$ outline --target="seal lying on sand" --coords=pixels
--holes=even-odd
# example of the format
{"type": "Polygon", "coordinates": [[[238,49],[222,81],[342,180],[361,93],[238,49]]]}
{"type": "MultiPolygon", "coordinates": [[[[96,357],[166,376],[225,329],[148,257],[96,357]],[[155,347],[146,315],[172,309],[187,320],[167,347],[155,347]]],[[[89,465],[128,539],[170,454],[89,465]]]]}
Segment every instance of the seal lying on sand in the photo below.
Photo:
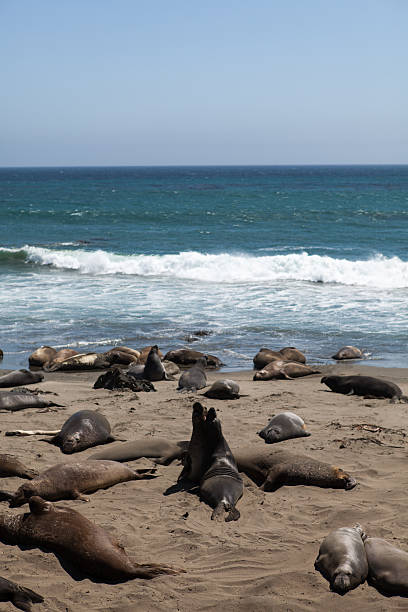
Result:
{"type": "Polygon", "coordinates": [[[32,606],[31,608],[32,603],[41,603],[45,600],[41,595],[27,588],[21,586],[14,582],[8,580],[0,576],[0,601],[5,602],[10,601],[15,607],[27,612],[31,612],[32,606]]]}
{"type": "Polygon", "coordinates": [[[75,570],[79,570],[88,576],[110,583],[124,581],[135,578],[142,578],[149,579],[162,574],[176,574],[180,571],[162,565],[154,564],[140,565],[130,559],[121,545],[109,534],[103,529],[90,521],[78,512],[67,507],[60,507],[45,501],[41,497],[33,496],[29,501],[30,513],[17,515],[9,513],[0,515],[0,538],[5,543],[44,548],[60,556],[65,561],[71,562],[75,570]]]}
{"type": "Polygon", "coordinates": [[[153,458],[155,463],[165,465],[169,464],[176,459],[180,459],[188,447],[189,441],[170,442],[162,438],[154,438],[150,437],[114,445],[99,451],[87,458],[91,460],[111,460],[121,462],[135,460],[142,458],[153,458]]]}
{"type": "Polygon", "coordinates": [[[364,543],[368,564],[368,582],[382,593],[388,595],[408,596],[408,553],[394,546],[389,542],[380,538],[365,537],[364,543]]]}
{"type": "Polygon", "coordinates": [[[225,400],[230,399],[237,399],[240,397],[239,390],[239,385],[234,381],[230,379],[217,379],[211,386],[203,395],[208,398],[225,400]]]}
{"type": "Polygon", "coordinates": [[[306,426],[303,420],[299,416],[292,412],[286,411],[274,416],[265,428],[258,432],[259,436],[264,439],[266,443],[271,444],[293,438],[310,436],[311,434],[306,431],[306,426]]]}
{"type": "Polygon", "coordinates": [[[367,398],[390,398],[393,404],[397,399],[408,403],[408,397],[402,394],[400,387],[394,383],[373,377],[355,375],[357,376],[324,376],[320,382],[326,384],[333,392],[340,393],[347,395],[354,395],[363,396],[367,398]]]}
{"type": "Polygon", "coordinates": [[[40,382],[44,379],[44,375],[39,372],[32,372],[25,369],[11,371],[7,374],[0,376],[0,388],[21,386],[29,384],[34,384],[40,382]]]}
{"type": "Polygon", "coordinates": [[[281,360],[271,362],[262,369],[256,372],[253,377],[253,380],[270,380],[280,378],[285,378],[289,380],[299,377],[320,373],[320,371],[316,370],[309,366],[296,362],[288,362],[281,360]]]}
{"type": "Polygon", "coordinates": [[[61,451],[66,454],[70,454],[82,451],[90,447],[114,441],[116,439],[111,434],[111,429],[108,419],[97,411],[87,410],[82,410],[73,414],[66,420],[61,429],[49,442],[60,447],[61,451]]]}
{"type": "Polygon", "coordinates": [[[0,454],[0,477],[10,477],[15,476],[31,480],[39,473],[36,471],[25,467],[18,458],[13,455],[9,454],[0,454]]]}
{"type": "Polygon", "coordinates": [[[47,469],[28,483],[22,484],[10,500],[10,507],[15,507],[23,505],[34,495],[39,495],[47,500],[74,499],[88,500],[82,493],[90,493],[100,489],[104,489],[119,483],[129,481],[155,477],[155,469],[141,469],[135,470],[115,461],[87,461],[72,463],[60,463],[47,469]]]}
{"type": "Polygon", "coordinates": [[[239,472],[243,472],[265,491],[274,491],[284,485],[312,485],[326,488],[351,489],[357,484],[356,480],[346,473],[342,469],[303,455],[282,451],[275,450],[263,445],[257,448],[253,446],[235,451],[234,455],[239,472]]]}
{"type": "Polygon", "coordinates": [[[178,383],[177,391],[190,391],[195,392],[200,389],[204,388],[207,384],[207,379],[205,371],[206,363],[206,357],[204,356],[199,358],[193,366],[188,370],[183,373],[180,377],[178,383]]]}
{"type": "Polygon", "coordinates": [[[352,346],[345,346],[338,350],[336,354],[332,356],[332,359],[338,360],[353,359],[362,359],[363,355],[362,351],[356,347],[352,346]]]}
{"type": "Polygon", "coordinates": [[[315,562],[315,567],[330,583],[331,590],[341,594],[353,589],[365,582],[368,574],[368,566],[366,552],[364,546],[363,539],[365,535],[360,525],[357,525],[352,528],[345,527],[337,529],[330,533],[323,541],[320,547],[318,556],[315,562]]]}
{"type": "Polygon", "coordinates": [[[10,392],[6,391],[4,392],[0,392],[0,410],[17,411],[30,408],[41,408],[53,406],[57,406],[61,407],[62,405],[54,402],[51,400],[47,400],[40,396],[33,393],[15,392],[10,392]]]}

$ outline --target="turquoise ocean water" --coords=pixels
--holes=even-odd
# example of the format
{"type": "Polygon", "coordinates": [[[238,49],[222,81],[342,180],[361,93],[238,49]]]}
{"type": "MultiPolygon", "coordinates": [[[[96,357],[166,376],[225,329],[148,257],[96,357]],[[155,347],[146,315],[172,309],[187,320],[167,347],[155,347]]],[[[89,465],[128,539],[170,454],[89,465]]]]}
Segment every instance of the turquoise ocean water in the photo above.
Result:
{"type": "Polygon", "coordinates": [[[262,345],[275,349],[290,345],[305,351],[310,361],[331,364],[330,356],[341,346],[354,343],[365,351],[367,364],[408,367],[408,166],[354,166],[250,167],[25,168],[0,170],[0,347],[5,352],[2,368],[26,367],[28,354],[40,345],[102,351],[120,343],[136,348],[156,342],[163,351],[185,345],[185,336],[199,329],[213,332],[189,346],[218,355],[229,369],[251,368],[253,356],[262,345]]]}

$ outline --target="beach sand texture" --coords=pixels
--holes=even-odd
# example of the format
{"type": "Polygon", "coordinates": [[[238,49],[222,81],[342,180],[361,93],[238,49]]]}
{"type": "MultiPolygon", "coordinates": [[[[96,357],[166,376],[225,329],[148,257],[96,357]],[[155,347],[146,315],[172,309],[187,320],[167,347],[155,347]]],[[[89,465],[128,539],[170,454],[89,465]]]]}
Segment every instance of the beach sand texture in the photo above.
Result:
{"type": "MultiPolygon", "coordinates": [[[[157,393],[138,393],[92,389],[99,372],[45,374],[45,380],[33,387],[58,393],[58,401],[66,407],[48,411],[33,409],[12,413],[1,412],[2,452],[15,454],[27,465],[41,471],[59,462],[85,459],[103,447],[94,448],[69,456],[37,437],[5,437],[4,431],[18,429],[58,429],[71,414],[81,409],[100,409],[109,420],[116,436],[129,440],[154,436],[176,441],[190,438],[192,403],[198,399],[207,407],[214,406],[221,421],[224,435],[232,449],[250,445],[264,447],[264,442],[256,434],[273,415],[284,410],[293,411],[303,418],[312,436],[283,442],[273,447],[304,454],[339,466],[356,478],[359,485],[350,491],[301,486],[285,486],[272,493],[264,493],[244,475],[244,494],[237,506],[242,516],[239,521],[230,523],[210,521],[211,509],[194,495],[183,491],[164,496],[163,492],[176,482],[181,469],[178,462],[158,468],[159,477],[151,480],[126,482],[91,494],[89,503],[71,500],[56,502],[75,509],[114,535],[138,563],[164,563],[187,571],[177,576],[162,576],[149,581],[137,579],[115,585],[94,582],[89,579],[75,580],[62,567],[54,554],[0,544],[1,575],[43,594],[45,603],[33,605],[33,611],[172,611],[189,612],[193,610],[253,611],[358,610],[383,611],[408,609],[407,600],[399,597],[386,598],[366,583],[343,596],[330,592],[329,584],[313,567],[322,540],[332,529],[360,522],[369,535],[385,538],[408,552],[408,520],[406,510],[407,470],[407,404],[335,394],[319,381],[323,374],[365,374],[395,381],[408,395],[408,370],[375,368],[345,363],[321,367],[322,374],[298,379],[258,382],[252,380],[253,372],[244,371],[228,373],[227,377],[239,382],[243,396],[238,400],[224,401],[204,399],[200,395],[176,393],[177,381],[154,383],[157,393]]],[[[25,481],[17,478],[3,478],[0,489],[13,492],[25,481]]],[[[133,467],[154,466],[149,458],[129,463],[133,467]]],[[[221,372],[209,372],[209,383],[226,376],[221,372]]],[[[0,511],[22,513],[27,507],[10,510],[4,501],[0,511]]],[[[3,603],[0,609],[13,610],[12,603],[3,603]]]]}

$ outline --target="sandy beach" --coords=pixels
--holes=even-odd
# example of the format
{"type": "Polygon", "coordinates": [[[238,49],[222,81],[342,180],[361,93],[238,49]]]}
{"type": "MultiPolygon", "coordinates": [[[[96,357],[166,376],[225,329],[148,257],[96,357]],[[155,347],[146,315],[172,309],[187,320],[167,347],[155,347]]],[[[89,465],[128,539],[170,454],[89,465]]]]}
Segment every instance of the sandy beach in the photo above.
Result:
{"type": "MultiPolygon", "coordinates": [[[[150,480],[127,482],[90,494],[90,502],[62,501],[56,503],[74,508],[115,536],[135,560],[142,563],[157,562],[184,568],[186,573],[175,576],[163,576],[149,581],[137,579],[116,585],[97,583],[89,579],[75,580],[64,570],[53,553],[1,544],[1,575],[43,594],[45,603],[33,605],[33,611],[173,611],[188,612],[192,610],[263,611],[344,610],[351,607],[357,610],[383,611],[407,609],[407,601],[399,597],[386,598],[366,583],[342,597],[329,591],[329,583],[313,568],[321,540],[333,529],[360,523],[368,534],[386,538],[408,552],[408,522],[406,516],[406,490],[408,478],[405,471],[408,426],[406,404],[335,394],[320,383],[321,374],[293,380],[253,382],[251,370],[225,374],[213,371],[208,374],[209,382],[228,376],[240,383],[242,398],[232,401],[209,400],[198,394],[178,394],[176,381],[154,383],[158,392],[140,393],[92,389],[99,372],[63,373],[46,373],[44,381],[32,387],[58,394],[55,399],[66,408],[3,412],[1,416],[2,453],[16,454],[23,463],[40,471],[57,463],[84,460],[97,450],[91,449],[69,456],[37,437],[5,437],[5,431],[16,429],[58,429],[71,414],[82,409],[99,409],[109,419],[115,435],[128,440],[157,436],[174,441],[189,439],[191,432],[191,411],[193,402],[198,398],[207,407],[214,406],[221,421],[224,435],[232,449],[250,445],[263,446],[264,442],[255,434],[273,415],[284,410],[294,411],[304,419],[311,436],[282,442],[274,447],[301,453],[339,466],[356,478],[359,484],[350,491],[301,486],[285,486],[273,493],[264,493],[244,475],[244,495],[237,505],[242,515],[239,521],[230,523],[210,521],[211,509],[194,495],[182,491],[164,497],[163,492],[175,483],[181,470],[179,462],[158,468],[159,477],[150,480]]],[[[408,394],[408,370],[375,368],[356,363],[320,367],[321,373],[362,374],[380,377],[395,382],[408,394]]],[[[4,478],[0,489],[13,492],[25,481],[17,478],[4,478]]],[[[133,466],[154,466],[148,458],[129,463],[133,466]]],[[[2,502],[2,511],[20,513],[28,507],[9,510],[7,503],[2,502]]],[[[3,603],[0,609],[14,610],[12,603],[3,603]]]]}

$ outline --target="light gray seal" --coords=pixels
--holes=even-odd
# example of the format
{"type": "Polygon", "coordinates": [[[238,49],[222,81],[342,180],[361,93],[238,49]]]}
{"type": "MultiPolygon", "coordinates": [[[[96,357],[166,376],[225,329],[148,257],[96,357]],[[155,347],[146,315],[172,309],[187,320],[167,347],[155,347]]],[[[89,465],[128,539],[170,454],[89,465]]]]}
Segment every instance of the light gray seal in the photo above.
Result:
{"type": "Polygon", "coordinates": [[[178,384],[177,391],[188,391],[195,392],[200,389],[204,388],[207,384],[207,379],[205,369],[206,363],[206,356],[199,358],[193,366],[182,374],[179,379],[178,384]]]}
{"type": "Polygon", "coordinates": [[[367,558],[369,570],[368,575],[368,582],[383,594],[387,595],[408,596],[408,553],[394,546],[389,542],[383,539],[367,537],[364,542],[367,558]]]}
{"type": "Polygon", "coordinates": [[[138,564],[128,557],[123,547],[107,532],[73,509],[63,506],[56,506],[38,496],[32,496],[29,501],[30,513],[19,514],[5,513],[0,515],[0,538],[4,543],[25,546],[35,546],[55,553],[65,562],[69,562],[75,572],[79,571],[91,578],[110,583],[120,582],[136,578],[150,579],[161,574],[175,574],[184,571],[157,564],[138,564]]]}
{"type": "Polygon", "coordinates": [[[183,441],[171,442],[162,438],[157,438],[150,437],[142,439],[135,440],[113,445],[100,450],[89,457],[90,460],[110,460],[122,462],[136,460],[142,458],[152,458],[156,464],[168,465],[173,461],[181,458],[183,454],[188,449],[189,441],[183,441]]]}
{"type": "Polygon", "coordinates": [[[59,447],[63,453],[70,454],[82,451],[90,447],[108,443],[115,440],[111,433],[111,427],[109,422],[105,416],[96,411],[88,410],[82,410],[73,414],[66,420],[61,429],[49,442],[59,447]]]}
{"type": "Polygon", "coordinates": [[[5,602],[11,602],[17,608],[27,612],[31,612],[32,607],[32,603],[41,603],[45,600],[41,595],[31,590],[5,578],[0,577],[0,601],[5,602]]]}
{"type": "Polygon", "coordinates": [[[320,383],[326,384],[333,392],[349,395],[354,395],[363,396],[367,398],[390,398],[392,403],[398,400],[404,402],[408,402],[408,397],[402,394],[402,391],[399,386],[392,382],[373,377],[355,375],[351,376],[323,376],[320,383]]]}
{"type": "Polygon", "coordinates": [[[63,406],[51,400],[47,400],[40,396],[33,393],[13,392],[5,391],[0,393],[0,410],[17,411],[30,408],[42,408],[54,406],[63,406]]]}
{"type": "Polygon", "coordinates": [[[44,375],[39,372],[32,372],[26,369],[22,369],[18,370],[14,370],[4,375],[0,376],[0,388],[7,388],[26,385],[30,384],[34,384],[40,382],[44,379],[44,375]]]}
{"type": "Polygon", "coordinates": [[[206,397],[213,399],[227,400],[230,399],[238,399],[240,396],[239,391],[239,387],[238,383],[230,379],[217,379],[211,386],[203,395],[206,397]]]}
{"type": "Polygon", "coordinates": [[[340,528],[333,531],[324,539],[320,547],[318,556],[315,562],[315,567],[330,583],[331,590],[342,595],[364,583],[367,578],[368,572],[368,566],[366,552],[364,547],[363,538],[365,535],[361,526],[357,525],[351,528],[347,527],[340,528]]]}
{"type": "Polygon", "coordinates": [[[39,473],[34,470],[30,469],[23,465],[17,457],[13,455],[9,454],[0,454],[0,477],[10,477],[15,476],[31,480],[39,473]]]}
{"type": "Polygon", "coordinates": [[[332,359],[338,360],[353,359],[360,359],[364,356],[361,350],[354,346],[345,346],[338,350],[336,354],[332,356],[332,359]]]}
{"type": "Polygon", "coordinates": [[[290,411],[285,411],[274,416],[265,428],[258,432],[258,435],[268,444],[276,443],[282,441],[293,438],[310,436],[311,434],[306,431],[306,426],[302,418],[290,411]]]}

